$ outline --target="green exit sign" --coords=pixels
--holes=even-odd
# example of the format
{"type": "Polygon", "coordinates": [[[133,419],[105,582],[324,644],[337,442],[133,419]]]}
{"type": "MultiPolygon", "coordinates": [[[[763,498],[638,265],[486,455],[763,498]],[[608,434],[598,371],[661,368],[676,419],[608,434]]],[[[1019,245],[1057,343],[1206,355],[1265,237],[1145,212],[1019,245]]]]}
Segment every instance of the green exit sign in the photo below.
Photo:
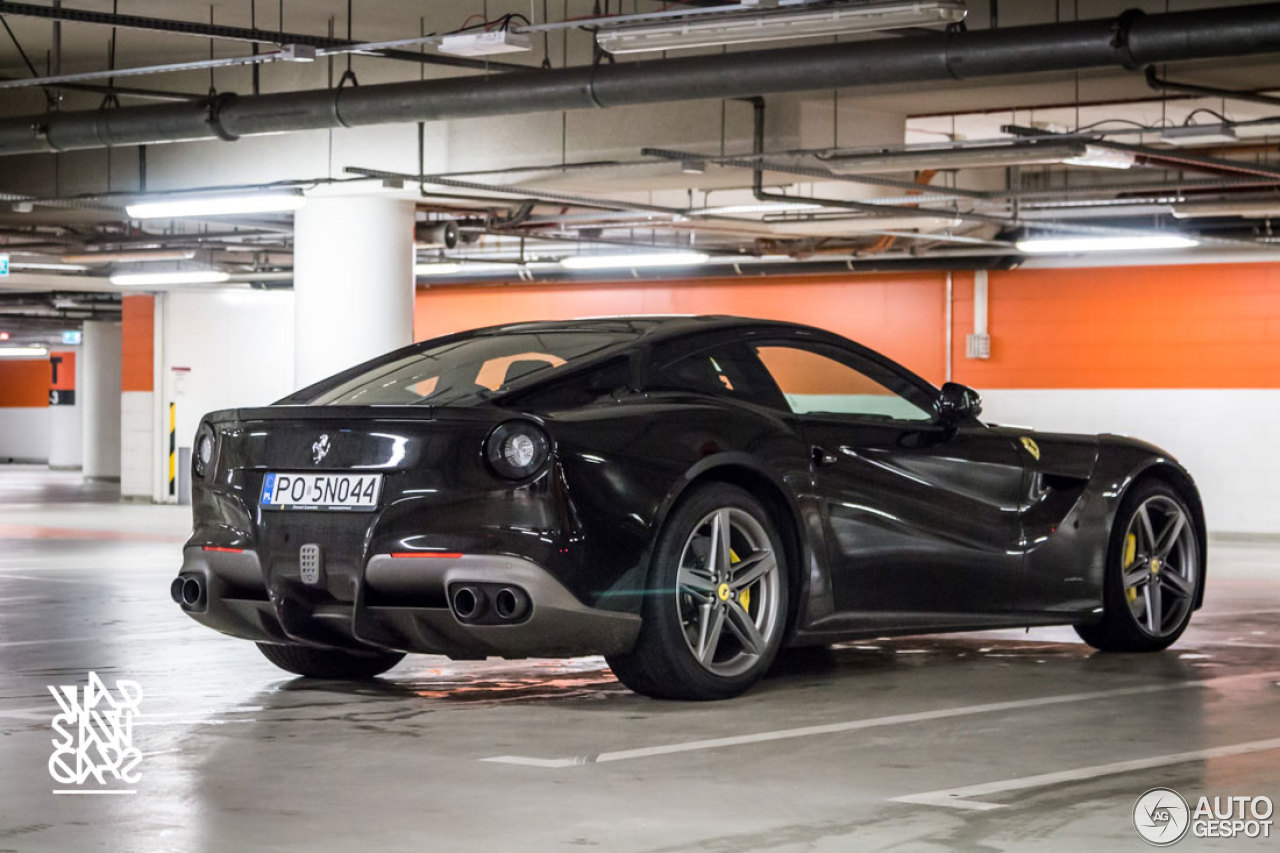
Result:
{"type": "Polygon", "coordinates": [[[0,254],[0,276],[8,276],[10,267],[10,256],[7,254],[0,254]]]}

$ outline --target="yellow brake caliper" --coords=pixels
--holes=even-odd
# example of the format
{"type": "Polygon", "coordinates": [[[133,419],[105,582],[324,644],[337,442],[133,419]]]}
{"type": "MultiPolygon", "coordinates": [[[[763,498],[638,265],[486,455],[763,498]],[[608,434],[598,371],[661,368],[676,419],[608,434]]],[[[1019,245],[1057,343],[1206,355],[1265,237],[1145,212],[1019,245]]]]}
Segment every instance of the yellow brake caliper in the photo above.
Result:
{"type": "MultiPolygon", "coordinates": [[[[750,593],[749,589],[743,589],[740,593],[738,599],[744,611],[749,611],[750,597],[750,593]]],[[[732,548],[730,550],[731,564],[736,564],[741,560],[732,548]]]]}
{"type": "MultiPolygon", "coordinates": [[[[1131,567],[1136,558],[1136,551],[1137,541],[1136,534],[1131,533],[1127,536],[1122,564],[1125,572],[1131,567]]],[[[1132,602],[1137,598],[1137,591],[1136,587],[1127,587],[1125,592],[1127,601],[1132,602]]]]}

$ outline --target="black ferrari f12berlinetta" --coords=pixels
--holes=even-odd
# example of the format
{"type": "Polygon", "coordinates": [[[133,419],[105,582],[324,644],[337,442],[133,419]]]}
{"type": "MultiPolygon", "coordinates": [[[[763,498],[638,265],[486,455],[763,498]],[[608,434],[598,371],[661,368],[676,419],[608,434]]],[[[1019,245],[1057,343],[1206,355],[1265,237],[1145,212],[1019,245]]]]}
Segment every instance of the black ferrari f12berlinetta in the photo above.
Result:
{"type": "Polygon", "coordinates": [[[273,664],[306,677],[365,678],[385,672],[409,651],[463,659],[604,655],[621,682],[657,698],[716,699],[740,694],[764,674],[782,646],[827,644],[868,636],[1063,624],[1101,650],[1156,651],[1176,641],[1203,599],[1206,565],[1204,515],[1193,479],[1171,455],[1142,441],[1110,435],[1049,434],[983,423],[977,393],[953,382],[938,389],[903,367],[833,333],[789,323],[726,317],[637,316],[515,324],[448,335],[400,349],[310,386],[270,406],[213,412],[199,426],[193,453],[194,529],[170,594],[190,617],[223,633],[254,641],[273,664]]]}

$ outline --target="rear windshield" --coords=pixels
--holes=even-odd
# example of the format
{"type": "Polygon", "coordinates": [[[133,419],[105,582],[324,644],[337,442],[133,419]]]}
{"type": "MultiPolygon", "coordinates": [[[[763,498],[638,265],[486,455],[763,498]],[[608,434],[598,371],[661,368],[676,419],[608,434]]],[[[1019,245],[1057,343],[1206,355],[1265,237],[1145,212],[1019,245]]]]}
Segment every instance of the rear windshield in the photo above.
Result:
{"type": "Polygon", "coordinates": [[[307,402],[313,405],[452,405],[474,403],[505,390],[515,382],[537,374],[549,376],[566,365],[635,338],[635,333],[593,330],[485,335],[426,349],[405,357],[373,367],[357,376],[325,390],[307,402]]]}

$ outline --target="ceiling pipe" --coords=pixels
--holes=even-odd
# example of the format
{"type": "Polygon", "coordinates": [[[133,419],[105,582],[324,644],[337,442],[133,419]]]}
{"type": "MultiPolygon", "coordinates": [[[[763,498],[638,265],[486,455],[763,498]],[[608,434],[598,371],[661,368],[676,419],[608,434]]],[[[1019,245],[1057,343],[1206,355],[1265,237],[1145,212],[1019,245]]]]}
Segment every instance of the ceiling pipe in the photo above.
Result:
{"type": "Polygon", "coordinates": [[[978,31],[929,34],[893,40],[848,42],[817,46],[511,73],[495,77],[442,79],[239,97],[225,93],[190,105],[157,105],[20,117],[0,121],[0,154],[19,154],[210,139],[232,140],[248,135],[562,110],[602,108],[714,98],[739,98],[768,94],[1110,67],[1137,69],[1149,64],[1280,51],[1280,2],[1208,10],[1147,15],[1133,9],[1115,18],[978,31]]]}

